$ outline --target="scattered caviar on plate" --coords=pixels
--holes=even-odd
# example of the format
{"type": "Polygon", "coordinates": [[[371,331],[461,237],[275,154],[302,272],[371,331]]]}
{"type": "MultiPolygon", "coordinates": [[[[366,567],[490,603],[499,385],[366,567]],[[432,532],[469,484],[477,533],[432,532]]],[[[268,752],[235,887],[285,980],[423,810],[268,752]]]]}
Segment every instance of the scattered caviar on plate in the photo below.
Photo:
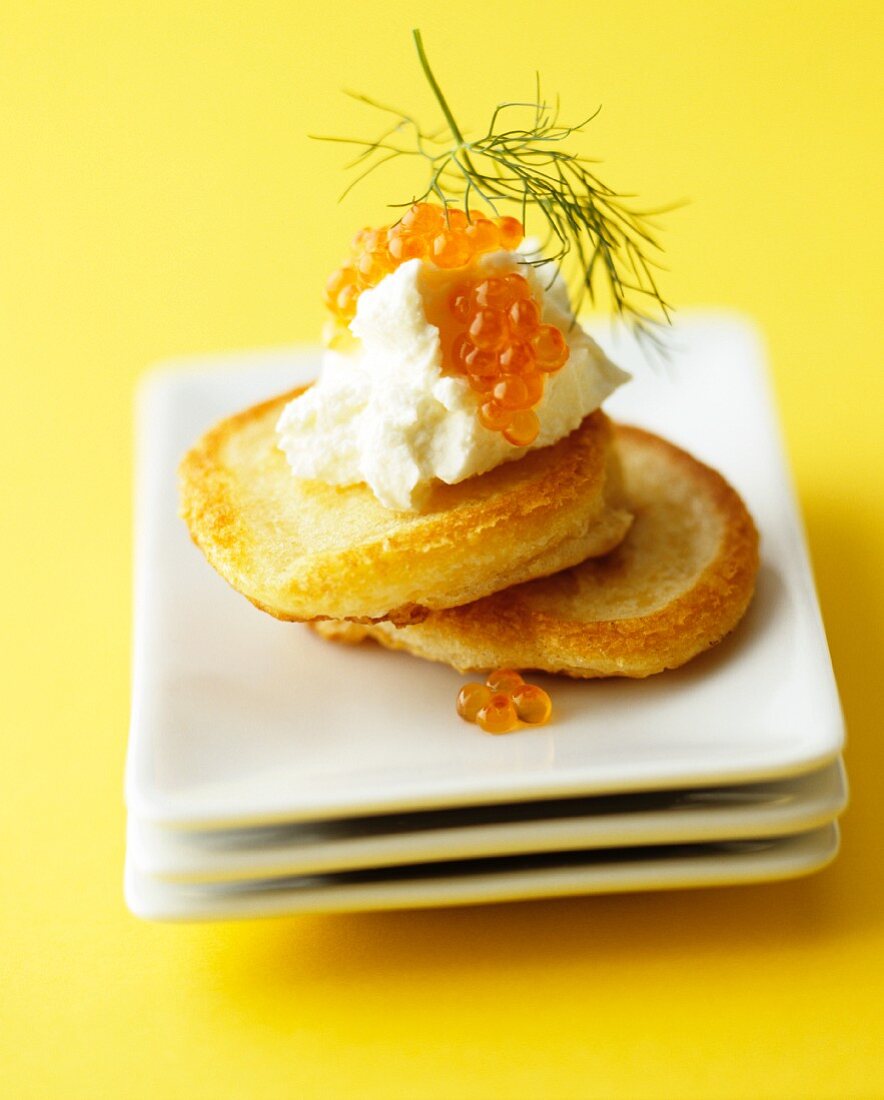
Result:
{"type": "Polygon", "coordinates": [[[545,723],[551,715],[552,707],[551,700],[547,692],[535,685],[523,684],[512,692],[511,698],[518,718],[526,724],[535,725],[545,723]]]}
{"type": "Polygon", "coordinates": [[[521,675],[516,670],[508,669],[498,669],[489,674],[486,681],[486,686],[493,691],[500,692],[512,693],[518,688],[524,686],[525,682],[521,675]]]}
{"type": "Polygon", "coordinates": [[[570,353],[562,332],[554,325],[541,322],[541,308],[527,280],[516,272],[490,277],[476,271],[475,261],[488,252],[517,249],[525,233],[518,219],[507,216],[491,218],[482,213],[422,202],[411,205],[398,223],[377,229],[364,228],[352,239],[350,259],[329,277],[326,286],[326,303],[340,326],[346,325],[355,315],[358,296],[408,260],[423,259],[444,270],[462,270],[440,315],[427,318],[439,328],[444,370],[464,378],[476,394],[478,419],[486,429],[502,433],[507,442],[516,447],[530,446],[539,435],[540,425],[535,409],[543,397],[547,377],[564,366],[570,353]]]}
{"type": "Polygon", "coordinates": [[[479,711],[490,701],[492,694],[491,689],[484,684],[468,683],[460,690],[457,699],[457,713],[467,721],[475,722],[479,711]]]}
{"type": "Polygon", "coordinates": [[[507,694],[501,692],[492,694],[488,702],[477,713],[476,722],[485,732],[496,733],[502,733],[509,732],[517,726],[517,716],[511,697],[507,694]]]}
{"type": "Polygon", "coordinates": [[[510,732],[524,725],[534,726],[546,723],[552,714],[552,703],[548,693],[538,686],[527,684],[519,672],[512,669],[499,669],[490,673],[484,684],[471,682],[463,686],[458,694],[456,708],[459,715],[467,721],[473,722],[486,732],[497,734],[510,732]]]}

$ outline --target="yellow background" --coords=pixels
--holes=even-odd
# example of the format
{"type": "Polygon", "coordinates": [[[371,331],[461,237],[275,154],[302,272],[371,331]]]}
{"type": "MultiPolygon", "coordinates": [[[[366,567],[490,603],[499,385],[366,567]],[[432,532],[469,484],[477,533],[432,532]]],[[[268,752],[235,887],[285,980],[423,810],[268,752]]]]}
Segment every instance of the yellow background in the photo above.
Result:
{"type": "Polygon", "coordinates": [[[489,2],[407,3],[5,1],[0,22],[0,481],[2,616],[0,1092],[11,1097],[882,1097],[884,901],[880,807],[884,799],[880,641],[882,609],[880,200],[881,4],[489,2]],[[527,95],[538,67],[573,119],[602,102],[583,149],[606,160],[606,177],[654,202],[689,197],[692,205],[667,219],[668,293],[678,306],[727,305],[755,317],[765,332],[848,723],[853,799],[838,863],[817,877],[784,885],[429,912],[300,918],[214,926],[148,926],[129,916],[121,898],[124,816],[120,789],[127,729],[130,627],[131,407],[134,380],[150,361],[173,354],[314,340],[321,322],[318,286],[357,225],[382,219],[385,185],[369,186],[339,208],[341,150],[307,141],[306,132],[372,133],[377,120],[339,94],[345,85],[430,113],[407,32],[417,22],[458,115],[477,126],[496,100],[527,95]]]}

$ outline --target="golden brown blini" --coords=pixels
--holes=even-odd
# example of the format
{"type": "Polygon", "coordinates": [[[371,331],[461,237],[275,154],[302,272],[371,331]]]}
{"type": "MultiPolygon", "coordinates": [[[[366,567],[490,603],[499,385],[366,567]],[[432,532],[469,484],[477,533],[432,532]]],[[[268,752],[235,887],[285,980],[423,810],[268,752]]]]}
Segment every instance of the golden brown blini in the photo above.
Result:
{"type": "Polygon", "coordinates": [[[180,468],[181,511],[193,538],[214,568],[259,608],[282,620],[328,618],[405,623],[418,621],[431,611],[472,601],[504,587],[551,573],[616,547],[630,526],[631,514],[622,506],[620,477],[609,422],[601,411],[591,414],[568,438],[456,485],[436,485],[421,513],[402,513],[383,508],[365,485],[341,487],[295,478],[276,443],[275,426],[285,404],[302,391],[292,391],[225,420],[207,433],[185,457],[180,468]]]}
{"type": "Polygon", "coordinates": [[[627,498],[636,518],[628,535],[614,552],[551,576],[502,591],[466,606],[430,614],[423,623],[398,629],[386,623],[370,626],[332,622],[315,624],[319,634],[349,643],[370,637],[389,647],[450,664],[461,671],[505,667],[540,669],[581,678],[609,676],[644,677],[679,666],[721,640],[739,622],[752,596],[758,564],[758,538],[754,524],[740,497],[719,474],[661,438],[632,427],[615,428],[627,498]]]}

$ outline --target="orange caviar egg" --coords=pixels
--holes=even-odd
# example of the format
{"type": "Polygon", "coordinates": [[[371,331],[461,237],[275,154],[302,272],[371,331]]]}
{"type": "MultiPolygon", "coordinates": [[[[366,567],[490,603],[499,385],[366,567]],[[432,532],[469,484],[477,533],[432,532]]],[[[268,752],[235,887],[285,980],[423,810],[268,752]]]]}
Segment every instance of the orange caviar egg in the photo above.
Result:
{"type": "Polygon", "coordinates": [[[360,291],[354,274],[353,278],[343,283],[340,288],[334,296],[334,307],[341,315],[350,318],[355,317],[356,304],[360,291]]]}
{"type": "Polygon", "coordinates": [[[456,708],[458,715],[468,721],[475,722],[479,711],[489,702],[492,696],[492,691],[484,684],[473,682],[463,686],[458,694],[456,708]]]}
{"type": "Polygon", "coordinates": [[[505,408],[493,399],[484,403],[480,406],[478,415],[481,425],[493,431],[502,431],[510,426],[514,413],[510,410],[505,408]]]}
{"type": "Polygon", "coordinates": [[[514,301],[520,299],[530,299],[532,296],[531,288],[524,276],[515,273],[511,273],[504,276],[503,281],[509,301],[514,301]]]}
{"type": "Polygon", "coordinates": [[[465,229],[469,223],[466,212],[457,207],[449,206],[442,213],[442,225],[448,231],[465,229]]]}
{"type": "Polygon", "coordinates": [[[403,215],[400,224],[407,229],[418,234],[432,233],[434,236],[442,227],[445,220],[441,207],[427,203],[416,203],[403,215]]]}
{"type": "Polygon", "coordinates": [[[452,229],[440,233],[433,239],[430,254],[431,258],[437,266],[445,269],[461,267],[467,265],[472,257],[472,249],[468,238],[462,229],[452,229]]]}
{"type": "Polygon", "coordinates": [[[520,244],[524,237],[524,229],[522,223],[516,218],[509,216],[505,216],[496,219],[496,223],[500,237],[500,241],[503,248],[510,250],[514,249],[520,244]]]}
{"type": "Polygon", "coordinates": [[[561,368],[567,360],[569,355],[569,350],[562,333],[553,325],[541,325],[532,339],[532,344],[538,369],[547,372],[553,372],[561,368]]]}
{"type": "Polygon", "coordinates": [[[468,329],[469,337],[477,347],[490,350],[500,348],[508,337],[508,328],[505,316],[499,311],[488,309],[482,309],[474,314],[468,329]]]}
{"type": "Polygon", "coordinates": [[[478,710],[476,721],[480,728],[491,733],[505,733],[513,729],[517,723],[517,717],[514,705],[509,695],[502,693],[492,694],[486,704],[478,710]]]}
{"type": "Polygon", "coordinates": [[[486,686],[494,692],[512,693],[518,688],[524,685],[525,681],[519,672],[513,669],[504,668],[492,671],[486,679],[486,686]]]}
{"type": "Polygon", "coordinates": [[[335,301],[340,291],[346,286],[356,282],[356,272],[351,266],[346,265],[333,273],[328,279],[326,283],[326,295],[327,301],[331,302],[335,301]]]}
{"type": "Polygon", "coordinates": [[[515,446],[528,446],[535,441],[539,433],[539,421],[535,412],[531,409],[519,409],[514,412],[508,425],[502,430],[506,440],[515,446]]]}
{"type": "Polygon", "coordinates": [[[478,394],[482,395],[487,399],[490,395],[496,382],[496,375],[492,376],[469,374],[467,380],[472,390],[478,394]]]}
{"type": "Polygon", "coordinates": [[[519,339],[530,339],[540,327],[540,310],[534,299],[528,299],[518,299],[510,306],[507,314],[510,330],[513,336],[519,339]]]}
{"type": "Polygon", "coordinates": [[[521,377],[528,394],[526,407],[532,408],[538,404],[543,395],[545,387],[545,375],[533,370],[524,373],[521,377]]]}
{"type": "Polygon", "coordinates": [[[484,396],[484,400],[490,400],[492,392],[496,383],[496,374],[471,373],[466,377],[470,386],[475,392],[484,396]]]}
{"type": "Polygon", "coordinates": [[[465,234],[475,253],[480,254],[500,249],[500,234],[493,222],[486,218],[481,217],[466,227],[465,234]]]}
{"type": "Polygon", "coordinates": [[[375,252],[364,252],[356,263],[356,269],[361,280],[368,286],[376,285],[382,278],[393,269],[383,254],[375,252]]]}
{"type": "Polygon", "coordinates": [[[461,333],[455,340],[452,346],[451,356],[453,363],[463,371],[470,375],[496,380],[498,372],[496,358],[493,352],[476,346],[465,333],[461,333]]]}
{"type": "Polygon", "coordinates": [[[428,252],[427,244],[424,237],[416,233],[412,233],[398,227],[395,229],[391,229],[388,234],[387,246],[390,256],[398,263],[403,263],[412,259],[423,258],[428,252]]]}
{"type": "Polygon", "coordinates": [[[519,341],[512,341],[499,352],[497,359],[498,366],[502,373],[525,373],[533,370],[535,362],[533,349],[528,343],[519,341]]]}
{"type": "Polygon", "coordinates": [[[378,230],[367,227],[362,229],[354,236],[350,247],[352,256],[357,260],[364,252],[381,252],[385,250],[386,244],[386,234],[385,230],[378,230]]]}
{"type": "Polygon", "coordinates": [[[530,725],[544,724],[550,717],[552,710],[552,702],[547,692],[535,685],[523,684],[512,691],[511,697],[518,719],[530,725]]]}
{"type": "Polygon", "coordinates": [[[455,338],[451,346],[450,357],[453,365],[463,372],[468,372],[471,360],[471,356],[478,350],[470,340],[466,333],[460,332],[455,338]]]}
{"type": "Polygon", "coordinates": [[[511,292],[505,279],[497,277],[491,277],[477,284],[474,291],[475,302],[479,308],[495,310],[506,308],[510,301],[511,292]]]}
{"type": "Polygon", "coordinates": [[[495,384],[492,391],[493,399],[504,408],[514,410],[529,407],[531,403],[528,399],[528,389],[524,381],[517,375],[503,375],[495,384]]]}

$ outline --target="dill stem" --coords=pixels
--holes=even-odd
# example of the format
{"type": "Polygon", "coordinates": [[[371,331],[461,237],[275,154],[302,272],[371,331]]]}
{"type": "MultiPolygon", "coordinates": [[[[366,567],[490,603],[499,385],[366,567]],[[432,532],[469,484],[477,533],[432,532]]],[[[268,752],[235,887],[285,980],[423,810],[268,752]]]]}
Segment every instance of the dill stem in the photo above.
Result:
{"type": "Polygon", "coordinates": [[[473,170],[465,140],[436,79],[429,64],[423,45],[420,29],[413,29],[412,34],[422,69],[447,122],[453,137],[463,150],[466,165],[473,170]]]}

